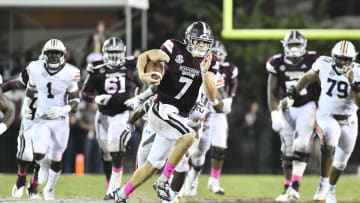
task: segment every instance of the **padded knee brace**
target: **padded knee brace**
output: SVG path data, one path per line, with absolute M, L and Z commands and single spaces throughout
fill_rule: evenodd
M 295 151 L 294 155 L 293 160 L 301 162 L 306 162 L 306 164 L 309 160 L 310 155 L 311 154 L 302 152 L 296 151 Z
M 341 171 L 345 170 L 347 163 L 340 161 L 338 161 L 334 160 L 333 165 L 333 167 Z
M 211 158 L 212 158 L 218 161 L 223 161 L 225 158 L 225 154 L 226 150 L 222 148 L 212 146 L 212 151 Z
M 322 145 L 321 146 L 321 150 L 322 154 L 329 157 L 329 156 L 333 156 L 335 152 L 335 146 L 332 146 L 324 144 Z
M 110 154 L 112 158 L 112 163 L 114 167 L 119 168 L 122 166 L 122 160 L 125 154 L 124 152 L 110 152 Z
M 38 161 L 39 161 L 45 157 L 45 154 L 43 154 L 35 153 L 34 156 L 35 160 Z
M 61 170 L 62 166 L 62 162 L 61 161 L 59 162 L 52 161 L 51 165 L 51 169 L 56 172 L 59 172 Z
M 285 169 L 291 169 L 292 167 L 292 162 L 294 158 L 289 156 L 287 156 L 283 154 L 281 156 L 282 163 L 282 167 Z

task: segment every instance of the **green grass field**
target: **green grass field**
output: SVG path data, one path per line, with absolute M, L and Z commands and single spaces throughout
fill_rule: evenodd
M 268 175 L 221 175 L 221 183 L 226 192 L 226 196 L 221 196 L 210 193 L 207 189 L 207 175 L 202 175 L 199 183 L 197 200 L 202 199 L 269 199 L 269 200 L 273 199 L 282 192 L 283 177 L 279 175 L 278 176 Z M 70 198 L 74 199 L 79 198 L 83 198 L 102 199 L 105 193 L 105 185 L 104 176 L 100 175 L 90 175 L 81 177 L 77 177 L 72 175 L 62 175 L 59 180 L 56 186 L 56 198 Z M 360 201 L 360 178 L 355 176 L 342 176 L 337 187 L 337 195 L 338 201 Z M 302 181 L 300 192 L 302 200 L 311 200 L 315 192 L 319 178 L 318 176 L 305 176 Z M 10 193 L 16 179 L 16 175 L 8 175 L 0 174 L 0 200 L 8 198 L 12 195 Z M 154 177 L 145 183 L 142 187 L 135 191 L 131 199 L 156 199 L 156 195 L 152 188 L 155 178 Z M 129 179 L 129 174 L 126 174 L 123 179 L 123 183 Z M 24 199 L 26 196 L 24 192 Z

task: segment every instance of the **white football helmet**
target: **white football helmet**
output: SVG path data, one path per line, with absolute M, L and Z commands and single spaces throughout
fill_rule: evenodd
M 281 42 L 284 48 L 284 52 L 286 57 L 299 57 L 303 56 L 306 52 L 306 49 L 307 41 L 303 34 L 296 30 L 292 30 L 287 34 Z
M 111 37 L 106 40 L 105 41 L 103 46 L 102 49 L 104 61 L 104 63 L 111 67 L 115 67 L 123 65 L 125 62 L 125 57 L 126 47 L 124 43 L 120 38 L 116 37 Z
M 62 66 L 65 62 L 66 47 L 64 46 L 63 42 L 57 39 L 49 39 L 45 44 L 42 50 L 41 57 L 40 55 L 39 59 L 44 60 L 47 66 L 47 68 L 54 70 L 55 70 Z
M 345 70 L 344 66 L 351 66 L 352 64 L 355 60 L 358 53 L 358 51 L 357 53 L 355 47 L 350 41 L 344 40 L 343 40 L 336 43 L 331 52 L 331 55 L 333 59 L 333 65 L 335 69 L 338 73 L 343 74 Z

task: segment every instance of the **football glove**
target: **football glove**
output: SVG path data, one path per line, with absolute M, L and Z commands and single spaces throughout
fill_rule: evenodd
M 58 107 L 51 107 L 46 114 L 46 118 L 49 119 L 55 119 L 68 113 L 71 111 L 71 106 L 69 105 L 64 105 L 66 106 Z
M 132 110 L 136 110 L 139 106 L 140 107 L 144 101 L 142 100 L 137 96 L 130 98 L 125 101 L 124 104 L 128 107 L 134 109 Z
M 101 94 L 101 95 L 96 96 L 94 100 L 95 102 L 96 103 L 100 105 L 107 105 L 112 96 L 112 95 L 105 94 Z
M 279 132 L 283 129 L 284 125 L 284 124 L 282 120 L 280 114 L 280 112 L 276 110 L 275 110 L 271 112 L 272 128 L 274 131 Z

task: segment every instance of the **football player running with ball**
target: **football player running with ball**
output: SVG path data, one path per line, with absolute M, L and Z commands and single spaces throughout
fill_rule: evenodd
M 186 29 L 184 42 L 173 40 L 168 40 L 162 45 L 160 49 L 149 50 L 140 55 L 137 65 L 140 79 L 146 83 L 158 85 L 156 92 L 158 96 L 154 102 L 151 109 L 148 113 L 149 124 L 156 133 L 155 139 L 147 160 L 144 165 L 137 169 L 129 181 L 115 192 L 115 202 L 119 203 L 126 202 L 130 194 L 143 183 L 148 179 L 159 169 L 165 165 L 164 171 L 154 184 L 154 188 L 161 199 L 170 201 L 169 186 L 169 180 L 176 166 L 195 140 L 195 133 L 193 129 L 187 125 L 187 119 L 190 111 L 195 104 L 201 84 L 204 84 L 204 89 L 209 100 L 214 103 L 220 102 L 216 99 L 217 91 L 214 80 L 214 75 L 217 71 L 216 57 L 209 53 L 214 41 L 212 32 L 210 26 L 203 22 L 198 21 L 193 23 Z M 154 61 L 165 62 L 165 73 L 162 79 L 157 80 L 152 78 L 152 72 L 144 73 L 144 69 L 148 61 Z

